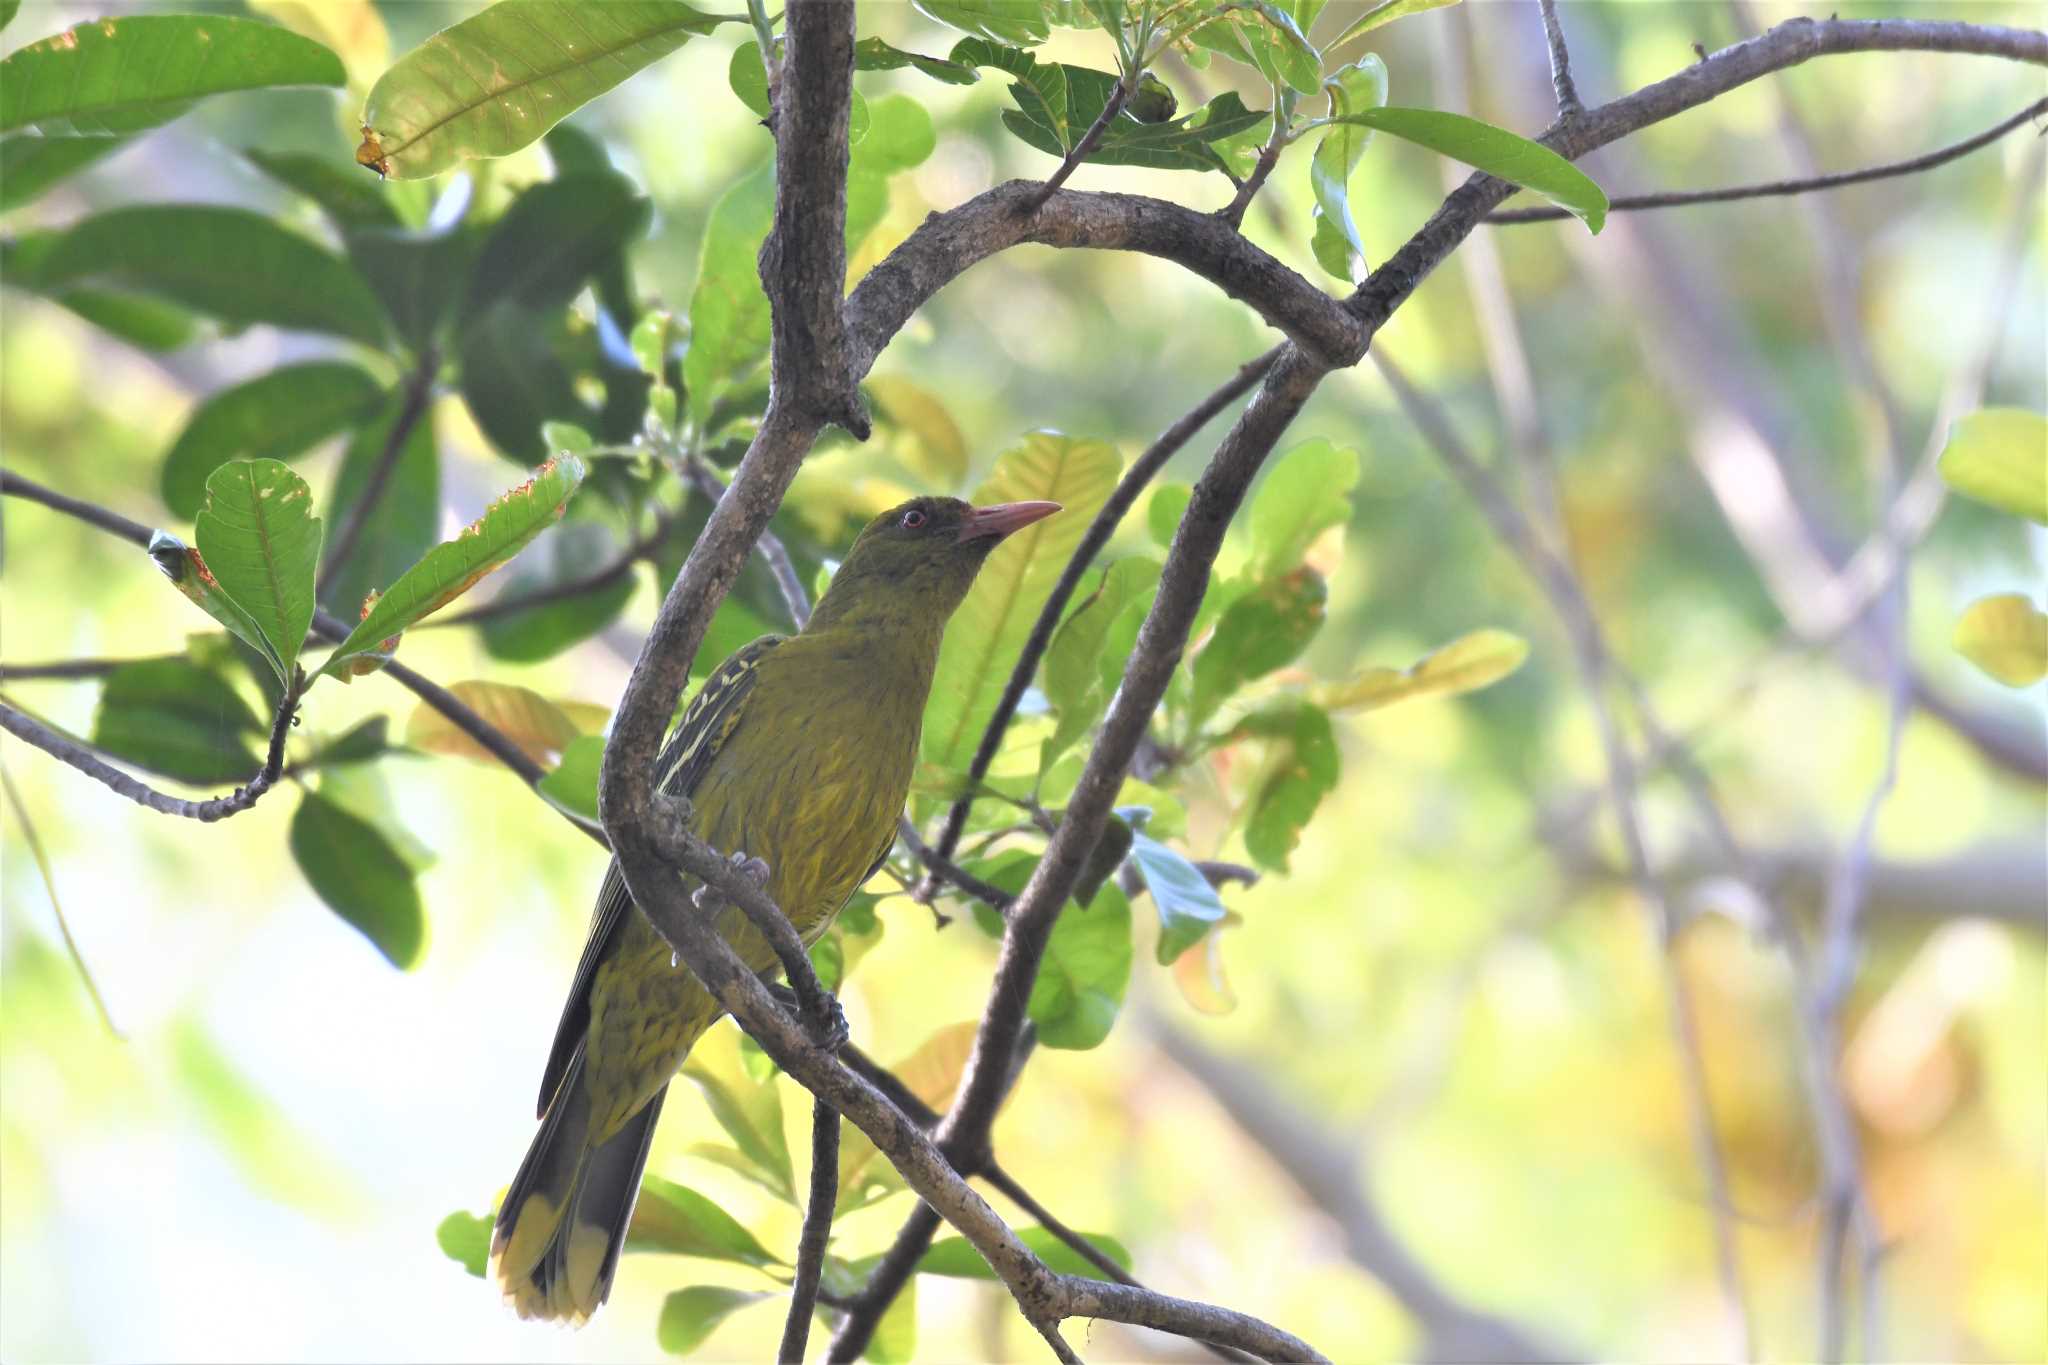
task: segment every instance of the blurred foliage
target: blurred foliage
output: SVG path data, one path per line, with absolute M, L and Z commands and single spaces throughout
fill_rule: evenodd
M 11 467 L 164 526 L 155 563 L 204 615 L 176 601 L 142 554 L 18 502 L 8 505 L 7 662 L 118 655 L 126 663 L 89 682 L 7 683 L 9 699 L 137 768 L 205 789 L 245 780 L 319 602 L 356 629 L 288 741 L 299 790 L 219 827 L 178 826 L 9 746 L 9 769 L 52 856 L 49 886 L 9 829 L 0 961 L 0 1354 L 9 1357 L 637 1357 L 772 1349 L 799 1218 L 808 1103 L 731 1028 L 710 1035 L 687 1069 L 703 1105 L 678 1104 L 657 1139 L 613 1304 L 575 1338 L 524 1331 L 465 1275 L 482 1271 L 489 1205 L 528 1138 L 532 1074 L 551 1028 L 603 857 L 548 804 L 590 819 L 608 706 L 709 507 L 685 475 L 697 461 L 729 468 L 766 404 L 767 303 L 755 274 L 772 204 L 771 141 L 758 125 L 774 55 L 744 23 L 671 1 L 376 5 L 252 0 L 247 16 L 0 6 L 0 402 Z M 1253 1065 L 1358 1159 L 1392 1226 L 1451 1290 L 1594 1354 L 1652 1359 L 1728 1352 L 1656 952 L 1600 805 L 1600 748 L 1569 649 L 1538 592 L 1442 470 L 1369 370 L 1331 378 L 1262 477 L 1213 577 L 1098 882 L 1067 905 L 1029 1007 L 1047 1051 L 1027 1071 L 995 1132 L 1004 1165 L 1149 1284 L 1233 1305 L 1297 1331 L 1339 1360 L 1413 1355 L 1422 1329 L 1332 1239 L 1323 1213 L 1146 1040 L 1158 1017 Z M 1715 365 L 1765 388 L 1766 429 L 1831 528 L 1869 525 L 1873 402 L 1846 374 L 1823 305 L 1823 253 L 1786 202 L 1694 211 L 1596 239 L 1576 222 L 1486 240 L 1519 312 L 1566 559 L 1715 786 L 1737 834 L 1774 860 L 1824 872 L 1776 883 L 1803 922 L 1882 759 L 1884 708 L 1861 675 L 1789 646 L 1770 591 L 1686 458 L 1724 420 Z M 1385 257 L 1434 207 L 1447 175 L 1436 151 L 1516 180 L 1600 227 L 1605 198 L 1583 173 L 1504 130 L 1548 121 L 1548 84 L 1535 25 L 1423 2 L 1140 6 L 1130 0 L 923 0 L 862 6 L 847 238 L 854 273 L 876 263 L 928 214 L 1011 176 L 1043 177 L 1127 91 L 1073 182 L 1217 209 L 1271 156 L 1245 233 L 1305 274 L 1344 283 Z M 1839 1077 L 1885 1244 L 1886 1353 L 1924 1358 L 2036 1359 L 2048 1353 L 2043 935 L 2009 890 L 2039 850 L 2041 793 L 1925 710 L 1906 725 L 1898 786 L 1878 824 L 1867 952 L 1845 1007 Z M 877 437 L 826 440 L 807 463 L 773 527 L 815 589 L 861 524 L 911 491 L 1068 504 L 993 557 L 947 639 L 912 813 L 928 828 L 963 788 L 980 735 L 1053 580 L 1131 457 L 1194 401 L 1271 341 L 1249 312 L 1161 262 L 1109 253 L 1012 253 L 979 266 L 928 303 L 865 383 Z M 1752 1312 L 1767 1357 L 1812 1351 L 1815 1159 L 1784 958 L 1723 878 L 1704 874 L 1683 785 L 1646 763 L 1645 813 L 1656 859 L 1685 910 L 1672 950 L 1695 999 Z M 1992 402 L 1958 426 L 1940 467 L 1958 500 L 1912 557 L 1907 623 L 1915 661 L 1936 695 L 2005 725 L 2039 723 L 2041 311 L 2014 310 L 1991 374 Z M 1140 501 L 1070 606 L 977 797 L 961 859 L 1014 890 L 1029 874 L 1115 691 L 1208 447 L 1198 438 Z M 1828 201 L 1861 250 L 1872 356 L 1912 425 L 1936 412 L 1943 384 L 1982 345 L 1980 306 L 2020 144 Z M 901 850 L 815 948 L 856 1039 L 942 1108 L 964 1066 L 1000 927 L 986 908 L 942 896 L 938 932 Z M 1886 159 L 1981 128 L 2029 94 L 2018 74 L 1902 55 L 1836 59 L 1778 77 L 1830 168 Z M 1379 335 L 1484 451 L 1518 418 L 1487 357 L 1499 346 L 1457 257 Z M 957 1239 L 939 1241 L 869 1349 L 874 1361 L 1020 1355 L 1034 1349 Z M 1602 181 L 1629 188 L 1744 182 L 1775 175 L 1773 97 L 1761 85 L 1602 156 Z M 1619 89 L 1667 74 L 1738 34 L 1703 7 L 1571 6 L 1581 84 Z M 850 1128 L 826 1289 L 850 1293 L 907 1209 L 900 1180 Z M 1632 257 L 1712 284 L 1698 305 L 1739 351 L 1686 372 L 1656 363 L 1676 322 L 1602 263 Z M 545 803 L 439 715 L 373 676 L 395 651 L 501 727 L 546 773 Z M 695 663 L 700 675 L 787 608 L 759 564 L 748 566 Z M 102 1030 L 45 910 L 58 896 L 130 1042 Z M 431 615 L 512 560 L 486 616 Z M 1985 863 L 1967 896 L 1898 870 Z M 2026 238 L 2017 297 L 2043 292 L 2038 217 Z M 1100 1354 L 1138 1355 L 1157 1342 L 1104 1324 Z M 2001 22 L 1999 6 L 1942 6 L 1941 16 Z

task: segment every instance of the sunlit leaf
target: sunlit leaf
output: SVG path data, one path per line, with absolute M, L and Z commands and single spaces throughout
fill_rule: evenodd
M 1371 668 L 1344 682 L 1316 689 L 1313 695 L 1318 704 L 1330 711 L 1370 710 L 1412 697 L 1427 695 L 1454 695 L 1483 688 L 1517 671 L 1530 651 L 1527 641 L 1507 630 L 1481 629 L 1441 647 L 1407 669 Z
M 322 520 L 313 516 L 310 489 L 299 476 L 277 460 L 234 461 L 215 470 L 206 482 L 206 500 L 196 519 L 196 546 L 223 592 L 251 617 L 289 678 L 314 615 L 314 583 L 323 535 Z
M 1254 861 L 1264 868 L 1286 871 L 1289 858 L 1321 800 L 1337 787 L 1340 759 L 1328 714 L 1308 703 L 1294 703 L 1252 714 L 1239 723 L 1232 735 L 1262 737 L 1271 742 L 1251 781 L 1244 828 L 1245 844 Z
M 454 540 L 438 545 L 379 597 L 354 630 L 322 666 L 321 674 L 339 673 L 386 651 L 385 643 L 461 595 L 486 574 L 503 564 L 559 517 L 587 473 L 583 461 L 565 453 L 541 465 L 532 478 L 504 494 Z
M 346 69 L 350 89 L 360 95 L 390 63 L 390 35 L 373 0 L 247 0 L 249 8 L 332 50 Z
M 878 38 L 871 37 L 857 41 L 855 49 L 855 65 L 857 70 L 889 70 L 910 66 L 932 78 L 951 85 L 972 85 L 980 78 L 974 69 L 954 62 L 898 49 Z
M 1223 614 L 1215 630 L 1193 662 L 1192 711 L 1196 724 L 1207 718 L 1239 688 L 1293 661 L 1307 646 L 1323 622 L 1328 589 L 1321 575 L 1306 567 L 1298 567 L 1277 578 L 1261 581 L 1250 591 L 1237 598 Z
M 1234 912 L 1227 911 L 1216 932 L 1212 932 L 1193 948 L 1181 954 L 1172 964 L 1171 974 L 1177 988 L 1189 1005 L 1201 1013 L 1219 1016 L 1233 1012 L 1239 1002 L 1227 976 L 1222 958 L 1223 928 L 1242 921 Z
M 797 1203 L 790 1157 L 783 1128 L 780 1094 L 775 1082 L 758 1083 L 746 1075 L 737 1053 L 737 1030 L 724 1030 L 699 1039 L 681 1073 L 700 1086 L 714 1118 L 731 1138 L 748 1165 L 737 1167 L 787 1202 Z
M 765 1291 L 747 1291 L 715 1286 L 693 1286 L 669 1294 L 664 1301 L 657 1327 L 657 1340 L 662 1350 L 674 1355 L 688 1355 L 701 1346 L 728 1316 L 751 1303 L 777 1296 Z
M 862 1359 L 872 1365 L 911 1365 L 915 1355 L 917 1320 L 916 1278 L 912 1276 L 877 1322 L 873 1335 L 862 1353 Z
M 1033 986 L 1026 1013 L 1038 1026 L 1040 1043 L 1048 1048 L 1084 1050 L 1098 1046 L 1109 1034 L 1120 1010 L 1129 980 L 1133 956 L 1130 906 L 1115 884 L 1104 884 L 1087 907 L 1070 900 L 1061 911 L 1048 942 L 1043 964 Z
M 1192 485 L 1179 482 L 1164 482 L 1155 489 L 1147 504 L 1147 528 L 1154 542 L 1162 548 L 1170 548 L 1192 496 Z
M 693 424 L 703 426 L 720 391 L 751 370 L 766 356 L 769 338 L 769 309 L 758 279 L 757 253 L 772 223 L 774 184 L 771 170 L 764 167 L 737 181 L 714 202 L 705 224 L 698 274 L 689 307 L 691 344 L 683 365 L 688 414 Z
M 485 1275 L 494 1220 L 488 1215 L 476 1215 L 460 1210 L 448 1215 L 436 1228 L 436 1242 L 446 1256 L 460 1265 L 470 1275 L 481 1278 Z
M 358 161 L 403 180 L 431 176 L 463 159 L 504 156 L 537 140 L 562 118 L 690 39 L 726 22 L 744 21 L 744 15 L 707 15 L 675 0 L 612 0 L 597 6 L 566 0 L 500 0 L 479 13 L 434 35 L 394 64 L 371 89 L 365 112 L 366 136 Z
M 1364 245 L 1349 205 L 1350 181 L 1371 139 L 1370 129 L 1342 122 L 1323 134 L 1310 164 L 1311 189 L 1319 214 L 1314 242 L 1318 262 L 1333 275 L 1355 284 L 1364 280 Z M 1389 84 L 1385 64 L 1377 54 L 1369 54 L 1327 75 L 1323 82 L 1331 116 L 1342 116 L 1384 106 Z
M 1163 965 L 1170 964 L 1219 924 L 1227 912 L 1217 894 L 1197 867 L 1178 851 L 1141 832 L 1135 832 L 1129 856 L 1143 878 L 1161 920 L 1156 959 Z
M 1539 194 L 1583 220 L 1590 231 L 1597 234 L 1603 226 L 1608 205 L 1606 195 L 1592 179 L 1556 153 L 1535 142 L 1508 131 L 1462 115 L 1434 110 L 1398 107 L 1379 107 L 1345 115 L 1340 121 L 1380 130 L 1430 149 Z
M 359 366 L 335 361 L 312 361 L 271 369 L 246 382 L 216 391 L 196 407 L 163 461 L 160 473 L 162 497 L 172 512 L 183 519 L 196 516 L 204 500 L 210 476 L 223 465 L 237 459 L 289 459 L 368 417 L 384 400 L 383 387 Z
M 1041 749 L 1041 769 L 1048 767 L 1075 742 L 1104 710 L 1111 688 L 1103 679 L 1107 639 L 1128 606 L 1148 605 L 1155 593 L 1163 565 L 1149 557 L 1120 560 L 1105 571 L 1098 587 L 1071 613 L 1053 637 L 1044 658 L 1043 686 L 1048 701 L 1059 716 L 1057 728 Z
M 125 663 L 105 677 L 94 718 L 91 740 L 96 748 L 149 771 L 197 785 L 245 782 L 255 776 L 262 763 L 250 742 L 269 728 L 221 675 L 176 657 Z
M 592 821 L 599 820 L 597 790 L 605 741 L 601 735 L 585 734 L 570 740 L 562 749 L 559 763 L 540 780 L 537 786 L 543 796 L 563 809 Z
M 227 595 L 206 565 L 200 552 L 160 529 L 153 534 L 146 550 L 158 568 L 182 594 L 233 634 L 267 665 L 279 690 L 288 681 L 285 668 L 252 615 Z
M 1041 0 L 912 0 L 919 11 L 937 22 L 993 43 L 1021 47 L 1029 47 L 1045 41 L 1050 35 Z
M 1968 415 L 1954 424 L 1939 460 L 1940 475 L 1950 487 L 1968 497 L 2044 525 L 2048 525 L 2048 416 L 2018 408 L 1988 408 Z
M 376 826 L 318 793 L 305 794 L 291 822 L 288 842 L 294 859 L 317 895 L 337 915 L 368 938 L 393 966 L 407 970 L 418 962 L 425 934 L 423 909 L 413 868 Z
M 894 437 L 891 447 L 935 489 L 955 488 L 966 475 L 968 455 L 965 438 L 942 400 L 930 390 L 909 379 L 894 375 L 870 376 L 863 387 L 879 409 L 878 416 Z
M 783 1261 L 771 1253 L 746 1229 L 709 1198 L 685 1186 L 649 1174 L 642 1179 L 641 1190 L 627 1234 L 626 1249 L 731 1261 L 762 1268 L 783 1265 Z
M 341 86 L 347 78 L 340 62 L 327 48 L 274 25 L 223 15 L 142 15 L 92 20 L 19 49 L 0 62 L 0 132 L 33 127 L 47 134 L 121 135 L 155 127 L 185 114 L 197 98 L 231 91 L 283 86 Z
M 1327 53 L 1380 26 L 1411 15 L 1457 3 L 1457 0 L 1381 0 L 1359 16 L 1324 48 Z
M 448 690 L 538 763 L 553 763 L 584 731 L 572 716 L 537 692 L 519 685 L 483 680 L 469 680 L 451 684 Z M 409 719 L 405 738 L 407 745 L 423 751 L 496 763 L 496 759 L 440 712 L 422 702 Z
M 1043 604 L 1092 517 L 1113 490 L 1122 460 L 1109 443 L 1036 431 L 1020 447 L 1005 453 L 970 501 L 982 505 L 1022 500 L 1051 500 L 1063 504 L 1064 510 L 1024 528 L 992 551 L 945 635 L 922 733 L 922 757 L 946 770 L 964 770 Z
M 891 1070 L 923 1103 L 941 1113 L 949 1106 L 970 1055 L 977 1024 L 972 1020 L 941 1027 Z M 838 1201 L 834 1216 L 843 1215 L 903 1186 L 889 1163 L 877 1161 L 878 1151 L 864 1133 L 849 1125 L 842 1136 Z
M 1986 674 L 2009 687 L 2028 687 L 2048 676 L 2048 615 L 2044 615 L 2024 593 L 1990 595 L 1971 604 L 1958 621 L 1954 635 L 1955 648 Z
M 953 1236 L 935 1240 L 917 1265 L 917 1273 L 995 1281 L 998 1277 L 990 1265 L 965 1237 Z M 1015 1228 L 1018 1239 L 1054 1272 L 1101 1280 L 1109 1278 L 1093 1263 L 1049 1230 L 1034 1225 Z M 1129 1251 L 1119 1240 L 1097 1232 L 1079 1234 L 1118 1265 L 1128 1270 L 1132 1260 Z
M 1249 511 L 1249 526 L 1258 573 L 1269 576 L 1284 573 L 1299 564 L 1313 542 L 1326 530 L 1349 520 L 1351 495 L 1359 479 L 1359 453 L 1319 438 L 1297 445 L 1275 462 L 1263 480 Z

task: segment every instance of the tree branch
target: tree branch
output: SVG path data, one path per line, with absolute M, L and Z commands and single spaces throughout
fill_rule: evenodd
M 99 505 L 66 495 L 33 482 L 11 471 L 0 470 L 0 495 L 18 497 L 41 504 L 92 525 L 144 549 L 148 547 L 153 534 L 152 529 Z
M 1034 214 L 1065 182 L 1094 149 L 1110 124 L 1122 110 L 1129 94 L 1125 80 L 1120 79 L 1114 87 L 1103 109 L 1056 169 L 1019 208 L 1019 213 Z
M 665 514 L 658 514 L 654 526 L 624 549 L 609 563 L 574 580 L 512 597 L 498 597 L 488 602 L 459 612 L 437 615 L 415 628 L 432 628 L 472 624 L 515 614 L 599 591 L 629 574 L 638 563 L 651 557 L 674 530 L 674 519 Z
M 814 1099 L 811 1178 L 806 1215 L 799 1241 L 791 1301 L 777 1358 L 780 1365 L 802 1365 L 838 1192 L 839 1131 L 840 1115 L 821 1097 Z
M 754 549 L 773 578 L 793 623 L 799 631 L 808 623 L 811 607 L 809 597 L 787 548 L 778 536 L 764 528 L 755 542 Z M 681 468 L 692 486 L 714 506 L 725 494 L 727 486 L 705 460 L 694 456 L 685 458 Z
M 144 662 L 144 659 L 100 658 L 82 658 L 71 660 L 15 665 L 0 664 L 0 683 L 39 680 L 87 680 L 101 678 L 131 663 Z
M 333 584 L 353 556 L 362 535 L 382 499 L 413 430 L 427 411 L 439 362 L 438 354 L 430 345 L 421 351 L 408 381 L 401 406 L 363 486 L 362 492 L 322 554 L 316 589 L 316 600 L 324 600 Z
M 2041 99 L 1979 134 L 1923 155 L 1851 171 L 1707 190 L 1662 192 L 1610 198 L 1609 212 L 1626 212 L 1805 194 L 1919 173 L 1956 160 L 1993 143 L 2048 112 L 2048 99 Z M 1505 225 L 1564 220 L 1574 216 L 1562 208 L 1546 206 L 1497 211 L 1486 216 L 1488 224 Z
M 1558 11 L 1558 0 L 1537 0 L 1549 54 L 1550 67 L 1556 103 L 1557 117 L 1561 124 L 1584 112 L 1570 68 L 1570 58 Z

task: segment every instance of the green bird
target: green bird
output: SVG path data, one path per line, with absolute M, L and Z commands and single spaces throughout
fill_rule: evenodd
M 759 638 L 733 654 L 705 682 L 659 755 L 658 788 L 691 800 L 691 829 L 715 848 L 766 864 L 765 889 L 809 945 L 889 853 L 910 784 L 943 631 L 991 550 L 1006 536 L 1061 509 L 1055 502 L 1021 502 L 977 508 L 950 498 L 918 498 L 869 522 L 805 626 L 796 636 Z M 633 905 L 615 861 L 608 870 L 541 1083 L 541 1126 L 500 1207 L 491 1251 L 500 1288 L 521 1316 L 584 1322 L 608 1296 L 665 1090 L 696 1040 L 724 1011 Z M 752 970 L 767 971 L 778 962 L 770 944 L 736 906 L 717 909 L 717 930 Z

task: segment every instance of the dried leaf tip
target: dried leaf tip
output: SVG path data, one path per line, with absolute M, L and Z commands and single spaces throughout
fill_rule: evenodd
M 378 173 L 381 178 L 388 178 L 391 173 L 390 161 L 375 130 L 365 122 L 361 126 L 362 140 L 354 155 L 357 163 Z

